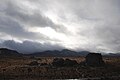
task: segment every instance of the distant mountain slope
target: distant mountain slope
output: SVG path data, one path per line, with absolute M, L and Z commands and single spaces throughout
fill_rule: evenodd
M 0 57 L 4 57 L 2 56 L 6 57 L 13 56 L 23 56 L 21 55 L 28 56 L 32 56 L 45 57 L 71 57 L 80 56 L 84 56 L 88 54 L 89 52 L 88 51 L 84 51 L 78 52 L 66 49 L 60 50 L 62 51 L 56 50 L 49 50 L 41 52 L 38 52 L 30 54 L 21 54 L 18 52 L 14 50 L 12 50 L 5 48 L 0 48 Z
M 38 52 L 30 54 L 22 54 L 14 50 L 12 50 L 5 48 L 0 48 L 0 55 L 1 59 L 3 57 L 12 57 L 25 56 L 32 56 L 45 57 L 72 57 L 85 56 L 91 52 L 87 51 L 82 51 L 78 52 L 66 49 L 60 50 L 62 51 L 56 50 L 49 50 L 41 52 Z M 120 53 L 109 53 L 102 56 L 114 56 L 112 57 L 120 56 Z
M 4 56 L 8 57 L 11 56 L 20 56 L 23 55 L 18 52 L 14 50 L 12 50 L 5 48 L 0 48 L 0 57 Z
M 120 53 L 109 53 L 104 56 L 107 56 L 116 57 L 120 57 Z
M 35 56 L 39 56 L 43 57 L 47 56 L 51 57 L 49 56 L 60 57 L 70 57 L 75 56 L 73 57 L 78 56 L 84 56 L 88 54 L 90 52 L 86 51 L 76 52 L 71 50 L 65 49 L 64 49 L 61 51 L 56 50 L 50 51 L 50 50 L 42 52 L 38 52 L 30 54 L 28 55 Z

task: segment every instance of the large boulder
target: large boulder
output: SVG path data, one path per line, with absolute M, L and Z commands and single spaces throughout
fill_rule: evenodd
M 102 55 L 99 53 L 89 53 L 86 57 L 86 62 L 85 60 L 86 65 L 91 66 L 103 66 L 104 64 L 104 60 L 103 62 Z

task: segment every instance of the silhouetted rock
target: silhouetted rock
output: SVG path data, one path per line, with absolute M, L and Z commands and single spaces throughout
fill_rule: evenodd
M 38 66 L 40 64 L 36 61 L 33 61 L 28 64 L 30 66 Z
M 78 64 L 77 61 L 68 59 L 65 60 L 61 58 L 55 58 L 52 63 L 53 66 L 59 67 L 63 67 L 67 66 L 68 67 L 74 66 Z
M 64 66 L 64 59 L 60 58 L 55 58 L 52 63 L 53 66 L 60 67 Z
M 89 53 L 86 57 L 86 65 L 91 66 L 103 66 L 104 64 L 104 60 L 103 62 L 102 55 L 99 53 Z
M 66 59 L 64 62 L 64 66 L 74 66 L 78 64 L 76 60 L 74 60 Z

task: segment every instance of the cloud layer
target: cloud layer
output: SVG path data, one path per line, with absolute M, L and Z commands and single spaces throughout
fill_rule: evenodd
M 21 52 L 28 52 L 27 50 L 31 49 L 31 52 L 47 50 L 48 49 L 53 49 L 51 50 L 66 48 L 75 50 L 79 51 L 81 50 L 85 50 L 99 52 L 119 52 L 120 48 L 120 37 L 119 39 L 120 31 L 120 1 L 118 0 L 33 0 L 0 0 L 0 39 L 0 47 L 4 47 L 5 46 L 10 48 L 19 50 Z M 33 45 L 35 46 L 27 46 L 29 43 Z

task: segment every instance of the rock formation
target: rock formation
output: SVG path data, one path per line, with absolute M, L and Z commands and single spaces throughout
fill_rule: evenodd
M 61 58 L 55 58 L 52 63 L 53 66 L 60 67 L 69 67 L 74 66 L 78 64 L 77 61 L 68 59 L 65 59 L 65 60 Z
M 86 59 L 85 64 L 89 66 L 103 66 L 104 64 L 104 60 L 103 62 L 102 55 L 99 53 L 90 53 L 85 57 Z

